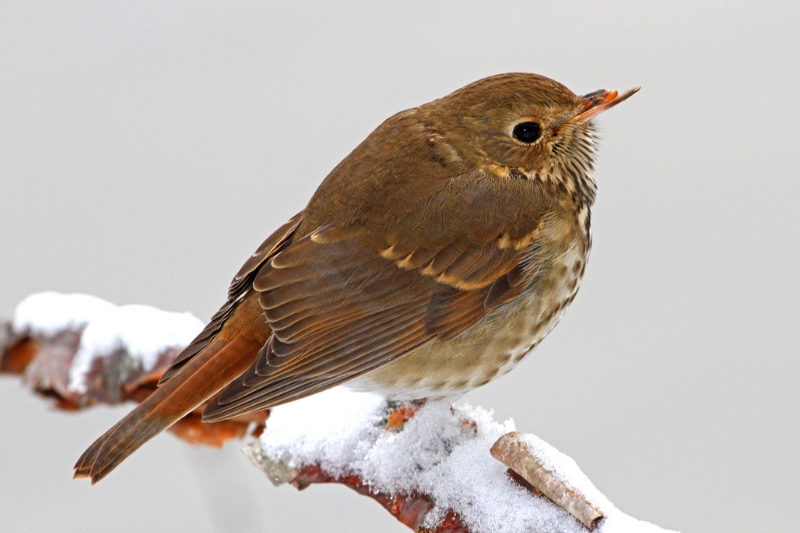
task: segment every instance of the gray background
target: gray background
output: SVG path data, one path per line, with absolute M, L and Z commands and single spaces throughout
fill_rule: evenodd
M 445 2 L 329 2 L 314 8 L 239 2 L 20 2 L 5 0 L 0 9 L 0 313 L 7 316 L 26 294 L 44 290 L 87 292 L 119 303 L 145 303 L 208 318 L 223 301 L 230 277 L 267 234 L 303 206 L 325 174 L 379 123 L 394 112 L 431 100 L 488 74 L 529 70 L 555 78 L 580 93 L 642 85 L 641 93 L 599 119 L 603 139 L 596 177 L 601 190 L 594 211 L 594 250 L 581 292 L 560 326 L 515 372 L 469 395 L 471 402 L 495 408 L 499 417 L 514 417 L 520 430 L 534 432 L 576 459 L 596 485 L 622 510 L 660 525 L 686 531 L 792 531 L 800 477 L 798 372 L 800 231 L 797 220 L 800 10 L 798 2 L 597 1 Z M 406 531 L 376 504 L 341 487 L 273 488 L 232 445 L 224 453 L 185 446 L 169 435 L 156 438 L 96 488 L 70 479 L 71 465 L 85 447 L 125 411 L 101 408 L 75 415 L 55 413 L 8 378 L 0 379 L 0 528 L 4 531 Z

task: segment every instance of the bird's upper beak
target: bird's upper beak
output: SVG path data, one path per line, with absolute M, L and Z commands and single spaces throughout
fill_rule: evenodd
M 583 122 L 590 120 L 600 113 L 615 106 L 628 98 L 640 90 L 640 87 L 636 87 L 619 96 L 618 91 L 610 90 L 599 90 L 591 93 L 584 96 L 585 101 L 584 105 L 576 115 L 568 121 L 568 124 Z

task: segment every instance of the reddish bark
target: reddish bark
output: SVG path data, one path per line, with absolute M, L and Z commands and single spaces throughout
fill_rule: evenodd
M 468 529 L 463 525 L 459 516 L 452 511 L 448 512 L 443 520 L 434 529 L 423 527 L 425 519 L 435 506 L 430 497 L 426 495 L 414 492 L 410 494 L 391 494 L 374 491 L 357 476 L 333 476 L 323 471 L 320 467 L 315 465 L 301 468 L 290 483 L 300 491 L 315 483 L 336 483 L 344 485 L 360 494 L 371 498 L 379 503 L 393 516 L 399 521 L 415 531 L 429 533 L 469 533 Z

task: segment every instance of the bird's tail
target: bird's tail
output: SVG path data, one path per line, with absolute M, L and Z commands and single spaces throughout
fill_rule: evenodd
M 93 485 L 112 471 L 115 467 L 147 441 L 172 425 L 181 418 L 195 409 L 244 372 L 251 364 L 254 356 L 262 346 L 246 337 L 228 340 L 214 340 L 185 364 L 178 373 L 161 385 L 136 408 L 92 444 L 83 454 L 74 467 L 74 478 L 90 477 Z

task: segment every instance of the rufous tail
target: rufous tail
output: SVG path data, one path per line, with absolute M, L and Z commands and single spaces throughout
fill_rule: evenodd
M 189 360 L 179 372 L 160 386 L 130 413 L 98 439 L 84 452 L 74 467 L 74 478 L 90 477 L 93 484 L 103 478 L 132 453 L 149 440 L 195 409 L 245 371 L 250 365 L 261 346 L 252 340 L 243 338 L 228 340 L 214 340 L 199 353 Z

